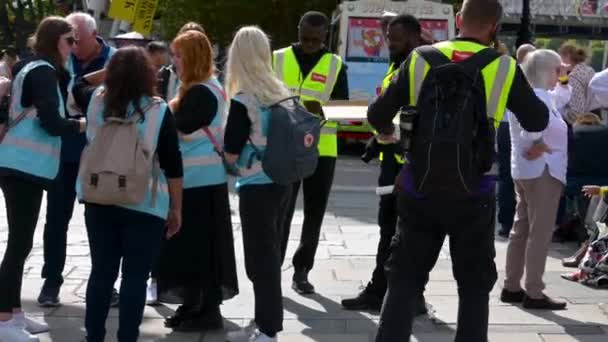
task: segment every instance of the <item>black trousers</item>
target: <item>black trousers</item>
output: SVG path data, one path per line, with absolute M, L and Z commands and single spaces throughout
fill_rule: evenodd
M 380 228 L 380 238 L 376 258 L 376 266 L 373 272 L 371 281 L 367 288 L 368 291 L 380 297 L 384 297 L 387 289 L 387 282 L 386 278 L 385 265 L 390 255 L 390 245 L 393 237 L 396 231 L 398 217 L 397 204 L 397 198 L 396 194 L 388 194 L 380 197 L 378 216 L 378 224 Z M 393 157 L 385 156 L 380 165 L 381 169 L 378 184 L 380 187 L 393 185 L 398 174 L 402 166 Z
M 412 326 L 415 303 L 421 294 L 430 272 L 436 263 L 446 236 L 449 236 L 453 272 L 458 286 L 459 299 L 458 324 L 455 342 L 488 342 L 489 295 L 497 279 L 494 242 L 495 202 L 494 195 L 481 199 L 462 201 L 445 201 L 415 200 L 404 194 L 399 194 L 399 228 L 394 240 L 390 259 L 387 264 L 389 272 L 388 278 L 389 284 L 382 311 L 376 342 L 409 341 L 412 331 Z
M 85 209 L 85 218 L 90 245 L 92 268 L 88 283 L 86 295 L 86 304 L 85 325 L 87 333 L 87 342 L 103 342 L 106 334 L 105 326 L 109 310 L 113 287 L 122 263 L 122 279 L 120 291 L 119 318 L 119 329 L 117 335 L 119 342 L 136 342 L 139 335 L 139 326 L 142 320 L 145 305 L 147 281 L 154 260 L 159 252 L 165 221 L 157 217 L 120 207 L 92 205 L 86 204 Z
M 21 293 L 24 265 L 33 245 L 34 234 L 41 206 L 43 194 L 43 186 L 15 176 L 5 176 L 0 178 L 0 185 L 3 191 L 7 213 L 8 227 L 8 240 L 6 250 L 0 266 L 0 313 L 7 313 L 12 312 L 14 308 L 21 308 Z
M 498 223 L 504 228 L 510 231 L 513 225 L 516 205 L 516 198 L 514 185 L 511 173 L 511 142 L 508 122 L 501 122 L 497 132 L 497 154 L 499 169 L 498 191 L 497 195 L 498 203 Z
M 63 283 L 63 279 L 62 275 L 66 261 L 67 235 L 69 224 L 72 217 L 76 197 L 75 186 L 78 174 L 79 166 L 79 162 L 69 162 L 61 161 L 57 178 L 51 185 L 47 193 L 47 204 L 46 221 L 43 238 L 44 246 L 44 265 L 42 269 L 42 277 L 45 281 L 45 286 L 60 287 Z
M 246 273 L 253 284 L 255 300 L 255 321 L 260 330 L 268 336 L 272 336 L 283 330 L 283 300 L 281 286 L 281 246 L 286 209 L 289 202 L 291 187 L 274 184 L 266 184 L 262 185 L 243 185 L 239 191 L 239 206 L 243 238 Z
M 333 181 L 337 158 L 331 157 L 320 157 L 314 174 L 300 182 L 294 184 L 290 200 L 288 204 L 287 215 L 283 229 L 284 233 L 282 244 L 282 260 L 285 259 L 287 246 L 289 239 L 292 221 L 300 187 L 302 182 L 304 201 L 304 219 L 302 227 L 302 231 L 299 245 L 293 257 L 293 265 L 296 272 L 301 271 L 308 272 L 313 268 L 315 256 L 318 246 L 321 228 L 326 210 Z

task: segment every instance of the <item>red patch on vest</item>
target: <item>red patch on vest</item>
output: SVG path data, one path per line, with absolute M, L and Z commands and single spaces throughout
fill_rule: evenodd
M 452 60 L 452 61 L 457 62 L 459 62 L 465 60 L 474 55 L 474 53 L 473 52 L 457 51 L 453 51 Z
M 312 81 L 314 81 L 322 83 L 326 83 L 327 81 L 327 77 L 323 75 L 316 73 L 312 73 L 311 78 Z

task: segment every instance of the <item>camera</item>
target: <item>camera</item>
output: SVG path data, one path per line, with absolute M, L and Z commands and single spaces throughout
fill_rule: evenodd
M 365 151 L 363 155 L 361 156 L 361 160 L 366 164 L 370 162 L 374 159 L 378 158 L 378 157 L 380 153 L 380 147 L 378 142 L 375 136 L 371 138 L 370 138 L 365 147 Z
M 414 138 L 415 130 L 415 124 L 418 112 L 416 107 L 406 106 L 408 107 L 402 107 L 399 112 L 400 123 L 401 143 L 401 147 L 404 152 L 410 152 Z

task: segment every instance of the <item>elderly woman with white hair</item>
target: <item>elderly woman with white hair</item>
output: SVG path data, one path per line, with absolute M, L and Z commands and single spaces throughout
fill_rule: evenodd
M 567 126 L 556 107 L 554 98 L 550 93 L 557 83 L 562 63 L 560 56 L 553 51 L 541 49 L 530 53 L 522 65 L 524 73 L 539 98 L 544 101 L 550 111 L 550 119 L 547 128 L 542 133 L 531 133 L 524 131 L 515 116 L 510 116 L 509 121 L 512 145 L 511 160 L 511 169 L 517 196 L 516 215 L 507 251 L 506 274 L 501 300 L 506 303 L 514 303 L 523 302 L 524 308 L 533 309 L 558 310 L 565 309 L 567 303 L 554 300 L 544 294 L 545 285 L 543 279 L 547 255 L 553 232 L 560 198 L 566 181 L 568 138 Z M 526 270 L 525 292 L 520 284 Z

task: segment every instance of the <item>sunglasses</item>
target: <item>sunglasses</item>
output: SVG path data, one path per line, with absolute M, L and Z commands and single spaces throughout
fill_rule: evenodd
M 72 46 L 78 42 L 74 37 L 66 37 L 65 40 L 68 45 Z

